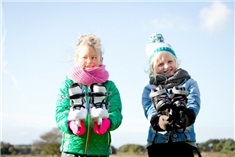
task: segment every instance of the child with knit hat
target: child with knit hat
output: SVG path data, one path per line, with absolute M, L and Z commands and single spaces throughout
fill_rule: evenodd
M 75 57 L 75 66 L 70 69 L 65 79 L 60 88 L 57 101 L 55 118 L 59 129 L 63 132 L 61 144 L 61 149 L 62 157 L 108 157 L 111 153 L 111 136 L 110 132 L 116 129 L 121 125 L 122 119 L 122 106 L 119 91 L 114 83 L 110 80 L 108 80 L 109 76 L 108 72 L 103 64 L 103 59 L 101 47 L 101 42 L 99 37 L 92 34 L 82 35 L 79 39 L 76 50 Z
M 200 109 L 200 91 L 197 82 L 193 79 L 191 77 L 187 71 L 179 67 L 179 63 L 175 52 L 171 46 L 165 42 L 162 34 L 155 33 L 150 37 L 146 47 L 146 52 L 149 60 L 150 68 L 149 74 L 150 80 L 148 85 L 144 88 L 142 96 L 142 104 L 146 118 L 149 120 L 150 124 L 147 141 L 148 157 L 157 157 L 181 156 L 194 157 L 194 151 L 197 151 L 198 155 L 201 156 L 196 146 L 196 140 L 194 128 L 194 123 Z

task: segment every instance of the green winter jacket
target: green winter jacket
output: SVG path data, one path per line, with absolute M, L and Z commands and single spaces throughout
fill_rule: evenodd
M 74 135 L 68 127 L 68 116 L 70 103 L 70 99 L 65 95 L 68 95 L 68 89 L 74 82 L 66 76 L 66 80 L 62 83 L 57 100 L 56 108 L 56 112 L 55 116 L 56 122 L 59 128 L 63 132 L 62 136 L 61 147 L 61 152 L 74 153 L 78 154 L 91 155 L 110 155 L 111 153 L 110 144 L 111 146 L 111 136 L 110 131 L 117 129 L 120 125 L 122 121 L 122 105 L 120 96 L 119 92 L 117 88 L 113 82 L 109 80 L 104 83 L 106 90 L 111 92 L 111 96 L 106 96 L 105 100 L 109 105 L 108 110 L 109 114 L 109 118 L 111 123 L 110 127 L 107 132 L 101 135 L 94 133 L 93 128 L 93 121 L 90 117 L 89 112 L 85 120 L 86 132 L 80 136 Z

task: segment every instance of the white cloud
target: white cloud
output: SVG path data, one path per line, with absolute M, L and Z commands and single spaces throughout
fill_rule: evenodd
M 217 1 L 216 1 L 212 3 L 210 7 L 206 7 L 201 10 L 200 15 L 201 21 L 200 25 L 201 29 L 211 32 L 217 31 L 222 29 L 228 21 L 229 17 L 231 13 L 231 11 L 226 5 L 221 2 Z
M 156 30 L 167 29 L 178 29 L 182 31 L 187 31 L 189 28 L 189 24 L 187 20 L 183 17 L 175 16 L 165 16 L 162 18 L 152 19 L 154 20 L 150 21 L 150 25 L 154 27 L 155 27 Z

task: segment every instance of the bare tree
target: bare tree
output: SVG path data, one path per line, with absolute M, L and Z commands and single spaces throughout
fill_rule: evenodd
M 37 141 L 34 142 L 33 146 L 34 150 L 33 153 L 38 154 L 38 152 L 43 155 L 47 155 L 60 156 L 60 145 L 62 132 L 57 128 L 53 128 L 52 130 L 40 136 L 41 139 Z

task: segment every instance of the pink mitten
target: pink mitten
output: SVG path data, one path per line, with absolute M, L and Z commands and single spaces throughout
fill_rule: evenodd
M 77 125 L 75 121 L 76 120 L 72 120 L 68 122 L 68 125 L 70 129 L 74 134 L 79 136 L 85 133 L 86 129 L 84 124 L 84 120 L 81 120 L 80 122 L 80 126 Z
M 95 123 L 94 121 L 94 132 L 98 134 L 103 134 L 107 131 L 110 126 L 110 120 L 108 118 L 104 118 L 103 120 L 102 118 L 102 123 L 99 127 L 97 120 Z

